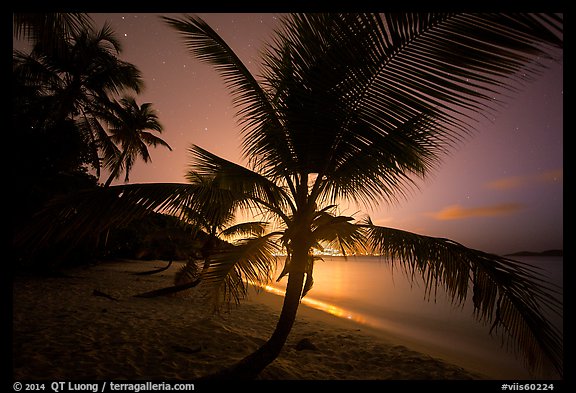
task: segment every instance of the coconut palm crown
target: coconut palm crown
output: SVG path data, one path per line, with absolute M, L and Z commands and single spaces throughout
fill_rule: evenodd
M 151 160 L 147 145 L 155 146 L 160 145 L 172 150 L 169 144 L 151 132 L 155 131 L 161 133 L 163 128 L 158 119 L 157 113 L 153 110 L 151 102 L 138 105 L 134 97 L 126 96 L 118 101 L 108 105 L 113 109 L 108 112 L 104 111 L 101 116 L 109 121 L 108 131 L 110 134 L 109 138 L 105 137 L 100 140 L 103 150 L 109 154 L 105 155 L 107 165 L 111 168 L 111 172 L 105 184 L 106 187 L 110 185 L 112 180 L 119 177 L 123 167 L 125 174 L 125 182 L 129 182 L 129 175 L 138 155 L 146 163 Z M 117 146 L 121 146 L 121 153 Z
M 187 49 L 197 59 L 213 66 L 230 90 L 241 127 L 242 147 L 249 166 L 239 165 L 192 145 L 192 171 L 202 178 L 218 179 L 218 186 L 234 195 L 240 208 L 256 209 L 276 228 L 213 258 L 210 281 L 223 280 L 237 264 L 254 262 L 254 266 L 267 266 L 271 242 L 284 249 L 287 255 L 281 277 L 288 276 L 283 306 L 275 331 L 265 345 L 236 364 L 209 378 L 253 378 L 278 356 L 292 328 L 302 296 L 312 288 L 314 259 L 311 253 L 329 243 L 347 253 L 360 250 L 384 255 L 407 273 L 422 276 L 431 298 L 438 287 L 444 288 L 457 305 L 471 296 L 476 318 L 498 332 L 533 370 L 549 364 L 562 374 L 562 335 L 547 317 L 563 312 L 554 287 L 529 265 L 466 247 L 454 241 L 374 225 L 368 216 L 352 217 L 338 214 L 337 205 L 341 200 L 369 207 L 404 200 L 418 183 L 439 166 L 446 153 L 473 131 L 481 118 L 494 115 L 511 96 L 545 69 L 545 60 L 557 58 L 562 46 L 562 19 L 559 15 L 429 13 L 355 14 L 298 14 L 286 16 L 264 51 L 261 75 L 254 76 L 216 31 L 197 16 L 162 19 L 179 33 Z M 162 210 L 176 214 L 205 202 L 186 184 L 138 184 L 111 187 L 98 195 L 91 192 L 55 202 L 51 212 L 58 211 L 63 227 L 29 236 L 37 244 L 81 235 L 83 231 L 97 231 L 151 210 Z

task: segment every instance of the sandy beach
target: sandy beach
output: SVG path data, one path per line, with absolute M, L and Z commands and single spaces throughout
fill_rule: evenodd
M 253 351 L 269 337 L 275 326 L 281 305 L 281 297 L 265 292 L 254 293 L 238 307 L 213 316 L 205 301 L 191 293 L 184 295 L 153 298 L 138 298 L 133 295 L 172 284 L 177 264 L 162 273 L 142 276 L 132 274 L 165 266 L 164 261 L 114 261 L 68 270 L 64 277 L 16 277 L 13 287 L 13 378 L 20 380 L 192 380 L 232 364 Z M 280 356 L 258 378 L 267 380 L 430 380 L 490 379 L 485 376 L 398 344 L 393 339 L 356 323 L 301 305 L 295 326 Z M 310 349 L 300 349 L 298 343 L 305 339 L 314 346 Z

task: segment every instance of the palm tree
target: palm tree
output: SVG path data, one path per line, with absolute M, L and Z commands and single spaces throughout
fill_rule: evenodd
M 161 133 L 163 129 L 154 110 L 151 103 L 145 103 L 139 106 L 134 97 L 124 97 L 114 107 L 112 116 L 107 116 L 107 112 L 101 114 L 108 120 L 111 125 L 108 129 L 111 135 L 100 140 L 102 145 L 110 143 L 121 146 L 121 153 L 116 149 L 111 148 L 107 151 L 113 150 L 115 154 L 107 157 L 108 165 L 111 169 L 111 173 L 104 186 L 108 188 L 112 180 L 119 177 L 123 168 L 125 175 L 125 181 L 129 182 L 129 174 L 138 155 L 146 163 L 150 161 L 150 157 L 147 146 L 155 146 L 160 145 L 165 147 L 172 151 L 171 147 L 162 139 L 147 130 L 154 131 Z
M 561 42 L 548 25 L 559 26 L 559 19 L 555 16 L 393 14 L 389 15 L 311 14 L 288 17 L 264 56 L 263 83 L 258 83 L 218 34 L 198 17 L 165 20 L 179 31 L 195 57 L 214 66 L 232 91 L 243 128 L 244 152 L 256 172 L 277 184 L 284 193 L 281 207 L 262 201 L 286 226 L 284 241 L 288 252 L 287 265 L 288 279 L 284 304 L 276 330 L 268 342 L 229 371 L 231 375 L 252 377 L 277 357 L 292 327 L 303 291 L 312 275 L 311 250 L 315 243 L 316 219 L 324 206 L 345 199 L 370 205 L 383 201 L 392 202 L 414 182 L 413 176 L 424 177 L 459 137 L 471 131 L 470 120 L 474 114 L 495 110 L 491 96 L 503 86 L 512 89 L 515 75 L 523 68 L 527 75 L 538 69 L 528 60 L 546 54 L 536 42 L 561 47 Z M 505 270 L 506 279 L 519 278 L 515 273 L 516 265 L 500 258 L 464 248 L 453 242 L 414 235 L 392 229 L 376 227 L 368 220 L 355 228 L 364 230 L 372 249 L 401 260 L 405 267 L 420 272 L 431 287 L 442 283 L 453 297 L 464 299 L 470 276 L 476 292 L 480 283 L 490 282 L 492 286 L 475 293 L 475 307 L 479 310 L 479 317 L 505 327 L 522 344 L 535 345 L 526 341 L 525 331 L 532 329 L 527 321 L 518 322 L 529 315 L 518 303 L 533 302 L 528 286 L 512 295 L 499 274 Z M 210 171 L 225 172 L 228 167 L 205 155 L 200 164 Z M 546 350 L 561 351 L 557 335 Z M 516 314 L 502 318 L 501 308 L 514 308 Z M 349 222 L 351 218 L 331 217 L 336 223 Z
M 21 88 L 34 89 L 37 93 L 37 105 L 44 115 L 42 129 L 57 129 L 67 122 L 74 122 L 85 144 L 93 149 L 88 162 L 96 169 L 99 176 L 100 164 L 98 140 L 102 140 L 105 135 L 97 125 L 96 112 L 101 112 L 103 107 L 107 107 L 115 96 L 128 91 L 139 93 L 144 87 L 140 72 L 134 65 L 123 61 L 117 57 L 123 49 L 109 24 L 105 24 L 99 31 L 95 31 L 90 24 L 78 26 L 72 23 L 73 27 L 43 29 L 39 31 L 65 31 L 66 33 L 50 39 L 52 44 L 49 49 L 44 41 L 35 42 L 30 54 L 15 50 L 13 54 L 13 77 L 21 83 Z M 76 19 L 68 17 L 46 17 L 46 24 L 51 26 L 56 22 Z
M 148 145 L 162 145 L 172 151 L 171 147 L 163 140 L 149 131 L 156 131 L 160 134 L 163 130 L 151 103 L 145 103 L 139 106 L 133 97 L 125 96 L 118 102 L 114 101 L 109 104 L 95 110 L 96 116 L 105 119 L 109 125 L 107 129 L 111 136 L 102 128 L 100 122 L 92 121 L 100 136 L 98 141 L 107 167 L 111 169 L 110 174 L 103 187 L 109 187 L 112 181 L 120 176 L 123 168 L 125 173 L 125 182 L 129 182 L 129 174 L 136 159 L 140 156 L 146 164 L 151 160 L 148 150 Z M 109 231 L 107 231 L 104 240 L 104 248 L 107 247 Z M 121 145 L 121 153 L 117 146 Z
M 548 362 L 562 374 L 562 333 L 547 320 L 549 313 L 562 314 L 562 303 L 555 298 L 555 289 L 529 266 L 513 260 L 466 247 L 454 241 L 374 225 L 368 217 L 357 218 L 337 215 L 337 205 L 342 199 L 367 206 L 396 202 L 439 165 L 445 153 L 472 131 L 478 118 L 497 111 L 501 102 L 544 69 L 541 59 L 553 58 L 555 48 L 562 48 L 562 19 L 558 15 L 492 14 L 396 14 L 307 14 L 286 16 L 263 55 L 262 73 L 258 79 L 252 75 L 225 41 L 198 16 L 163 19 L 179 32 L 195 57 L 214 66 L 231 90 L 242 129 L 243 150 L 249 161 L 249 169 L 214 155 L 197 146 L 192 146 L 194 171 L 201 176 L 219 178 L 219 187 L 232 193 L 242 208 L 258 209 L 277 228 L 246 247 L 219 254 L 211 268 L 211 281 L 224 280 L 237 265 L 246 261 L 241 252 L 269 249 L 273 241 L 288 253 L 282 275 L 288 277 L 283 307 L 275 330 L 267 342 L 238 363 L 209 378 L 253 378 L 278 356 L 293 326 L 301 299 L 313 284 L 314 251 L 328 241 L 348 253 L 360 249 L 385 255 L 407 272 L 421 275 L 431 296 L 442 286 L 457 304 L 471 295 L 477 320 L 492 325 L 491 332 L 500 331 L 533 370 Z M 87 192 L 54 203 L 53 208 L 37 219 L 38 226 L 54 220 L 54 211 L 64 225 L 41 231 L 32 231 L 24 237 L 38 245 L 51 241 L 75 241 L 87 234 L 152 210 L 178 213 L 195 204 L 192 188 L 182 184 L 148 184 L 111 187 L 100 193 Z M 250 260 L 266 263 L 267 253 L 262 252 Z
M 216 258 L 222 258 L 222 248 L 226 246 L 229 255 L 232 249 L 238 248 L 238 244 L 227 243 L 227 241 L 242 236 L 241 244 L 245 245 L 256 240 L 265 233 L 266 222 L 256 221 L 236 223 L 235 213 L 240 203 L 239 196 L 220 184 L 225 180 L 215 176 L 202 175 L 190 169 L 185 175 L 189 183 L 189 192 L 195 196 L 186 206 L 177 205 L 181 213 L 181 219 L 195 230 L 190 234 L 191 238 L 197 237 L 198 232 L 201 231 L 206 234 L 198 248 L 197 255 L 191 255 L 188 262 L 177 274 L 175 285 L 150 291 L 135 296 L 140 297 L 153 297 L 171 294 L 198 286 L 209 272 L 216 254 L 220 254 Z M 238 302 L 243 295 L 243 290 L 238 285 L 230 284 L 225 286 L 229 296 Z M 276 265 L 271 263 L 264 263 L 261 269 L 256 268 L 257 274 L 268 278 Z M 202 269 L 198 271 L 197 258 L 202 262 Z M 223 284 L 220 279 L 216 279 L 217 288 Z M 217 307 L 218 302 L 214 302 Z

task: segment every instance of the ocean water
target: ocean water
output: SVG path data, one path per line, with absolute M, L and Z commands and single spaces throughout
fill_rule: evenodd
M 410 281 L 399 267 L 393 268 L 383 257 L 357 257 L 323 257 L 324 261 L 316 261 L 314 268 L 314 286 L 303 300 L 304 304 L 385 332 L 406 345 L 498 379 L 527 379 L 536 378 L 528 373 L 521 360 L 501 347 L 501 338 L 489 336 L 489 327 L 474 320 L 471 298 L 460 306 L 454 304 L 440 287 L 434 299 L 427 300 L 421 279 Z M 541 268 L 550 281 L 561 287 L 563 286 L 563 257 L 515 257 L 515 259 Z M 268 289 L 280 293 L 284 293 L 286 278 Z M 552 373 L 546 373 L 543 378 L 558 378 Z M 555 324 L 562 326 L 562 318 L 556 318 Z

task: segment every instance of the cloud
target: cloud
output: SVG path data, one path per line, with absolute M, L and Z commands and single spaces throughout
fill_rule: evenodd
M 430 216 L 437 220 L 454 220 L 471 218 L 476 217 L 482 217 L 501 216 L 511 214 L 523 208 L 523 205 L 516 203 L 507 203 L 503 204 L 499 204 L 487 206 L 466 208 L 459 205 L 454 205 L 448 206 L 436 212 L 429 213 Z
M 514 176 L 502 178 L 486 183 L 487 188 L 502 190 L 516 189 L 517 188 L 538 184 L 552 183 L 557 182 L 562 182 L 563 178 L 563 168 L 551 171 L 543 172 L 531 175 L 519 176 Z

